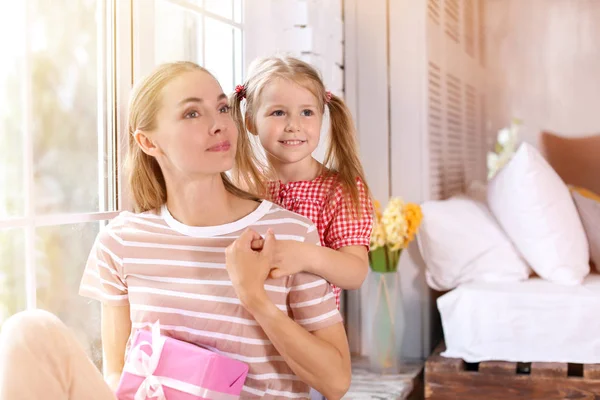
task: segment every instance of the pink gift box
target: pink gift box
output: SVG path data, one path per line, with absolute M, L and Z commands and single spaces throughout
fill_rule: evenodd
M 245 363 L 226 357 L 189 343 L 160 335 L 160 329 L 158 323 L 153 326 L 153 332 L 142 330 L 135 332 L 132 344 L 116 394 L 119 400 L 197 400 L 201 399 L 228 400 L 238 399 L 243 387 L 249 369 Z

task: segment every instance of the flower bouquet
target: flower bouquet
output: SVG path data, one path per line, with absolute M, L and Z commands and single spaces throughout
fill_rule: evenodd
M 375 210 L 374 223 L 370 246 L 370 265 L 373 271 L 380 272 L 396 272 L 401 253 L 414 238 L 422 219 L 422 213 L 419 205 L 412 203 L 405 203 L 400 197 L 392 197 L 382 214 L 379 202 L 375 201 Z

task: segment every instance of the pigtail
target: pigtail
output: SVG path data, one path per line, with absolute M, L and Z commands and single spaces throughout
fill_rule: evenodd
M 236 125 L 238 132 L 238 138 L 235 165 L 231 172 L 232 179 L 232 183 L 236 185 L 243 190 L 251 193 L 261 198 L 265 198 L 267 194 L 265 182 L 260 169 L 260 163 L 253 150 L 249 135 L 246 126 L 244 117 L 242 111 L 242 104 L 245 94 L 245 89 L 240 90 L 241 86 L 237 86 L 236 91 L 230 97 L 229 102 L 231 115 Z
M 357 186 L 357 180 L 361 181 L 364 187 L 367 198 L 370 198 L 370 192 L 365 177 L 362 165 L 359 158 L 355 127 L 351 115 L 350 111 L 342 99 L 335 95 L 327 93 L 327 105 L 329 108 L 331 125 L 330 138 L 324 161 L 324 165 L 338 173 L 338 177 L 345 190 L 349 197 L 346 201 L 350 202 L 356 215 L 360 217 L 362 208 L 359 190 Z

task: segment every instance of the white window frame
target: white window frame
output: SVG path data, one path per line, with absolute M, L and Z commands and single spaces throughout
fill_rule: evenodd
M 104 221 L 116 217 L 118 211 L 70 213 L 43 215 L 36 215 L 35 208 L 34 162 L 32 126 L 30 122 L 33 117 L 31 101 L 32 96 L 30 82 L 31 77 L 30 52 L 30 12 L 27 1 L 21 2 L 25 10 L 25 24 L 24 35 L 25 49 L 22 75 L 24 83 L 22 93 L 23 111 L 21 128 L 23 132 L 23 152 L 24 212 L 22 217 L 0 219 L 0 229 L 23 229 L 25 240 L 24 244 L 26 309 L 33 309 L 37 307 L 37 292 L 35 250 L 35 234 L 36 228 L 42 227 Z M 114 83 L 111 70 L 112 57 L 107 57 L 108 51 L 111 51 L 113 42 L 111 29 L 112 25 L 106 25 L 110 20 L 109 16 L 113 9 L 113 0 L 98 0 L 98 15 L 102 17 L 98 25 L 98 82 L 106 82 L 106 86 L 100 86 L 98 92 L 98 131 L 105 134 L 98 134 L 99 209 L 112 209 L 116 206 L 115 173 L 109 169 L 107 175 L 104 162 L 106 150 L 114 154 L 113 125 L 113 93 Z
M 22 119 L 23 143 L 24 214 L 20 217 L 0 218 L 0 230 L 23 229 L 25 241 L 24 245 L 26 309 L 37 309 L 37 291 L 35 249 L 35 228 L 107 221 L 117 216 L 121 210 L 130 210 L 132 206 L 123 164 L 128 148 L 128 101 L 134 81 L 149 71 L 154 64 L 152 43 L 145 44 L 145 52 L 137 51 L 134 45 L 145 33 L 140 30 L 137 22 L 141 12 L 147 17 L 154 18 L 153 7 L 138 7 L 139 0 L 98 0 L 98 13 L 101 17 L 98 26 L 98 82 L 103 82 L 98 91 L 98 131 L 105 134 L 98 134 L 99 210 L 116 210 L 103 212 L 89 212 L 36 215 L 35 208 L 34 161 L 31 119 L 32 114 L 30 101 L 32 97 L 30 82 L 31 70 L 29 48 L 30 15 L 27 2 L 22 2 L 25 9 L 25 61 L 22 70 L 24 81 L 23 96 L 24 114 Z M 188 0 L 160 0 L 183 8 L 203 17 L 203 29 L 205 29 L 204 18 L 208 17 L 241 31 L 243 50 L 243 24 L 213 13 Z M 111 165 L 105 167 L 105 154 L 110 154 Z M 202 34 L 202 48 L 204 53 L 206 37 Z M 244 72 L 245 68 L 242 52 L 240 62 Z M 242 0 L 242 17 L 244 4 Z
M 154 1 L 150 1 L 151 5 L 147 5 L 143 0 L 129 0 L 132 1 L 133 24 L 132 28 L 133 43 L 146 43 L 142 52 L 140 47 L 133 45 L 133 76 L 134 80 L 145 75 L 150 72 L 155 63 L 154 52 L 154 44 L 147 38 L 153 38 L 153 32 L 148 32 L 147 29 L 153 26 L 148 21 L 154 21 L 155 17 L 154 12 Z M 190 0 L 158 0 L 181 8 L 186 11 L 193 13 L 202 18 L 202 53 L 201 57 L 203 64 L 206 60 L 205 48 L 206 38 L 206 18 L 210 18 L 230 27 L 239 29 L 242 34 L 242 49 L 244 45 L 244 23 L 235 21 L 233 17 L 230 19 L 208 11 L 203 7 Z M 245 72 L 244 55 L 242 50 L 241 59 L 239 61 L 242 66 L 242 71 Z M 242 0 L 241 10 L 242 22 L 244 14 L 244 0 Z M 232 69 L 235 75 L 235 57 Z M 220 0 L 231 2 L 233 7 L 234 0 Z M 142 24 L 137 21 L 146 21 Z

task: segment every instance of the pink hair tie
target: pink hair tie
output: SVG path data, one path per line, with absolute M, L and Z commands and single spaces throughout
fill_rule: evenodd
M 331 101 L 332 97 L 332 93 L 330 91 L 326 91 L 325 98 L 326 103 L 329 104 Z
M 246 98 L 246 89 L 245 85 L 237 85 L 235 89 L 237 96 L 240 100 Z

